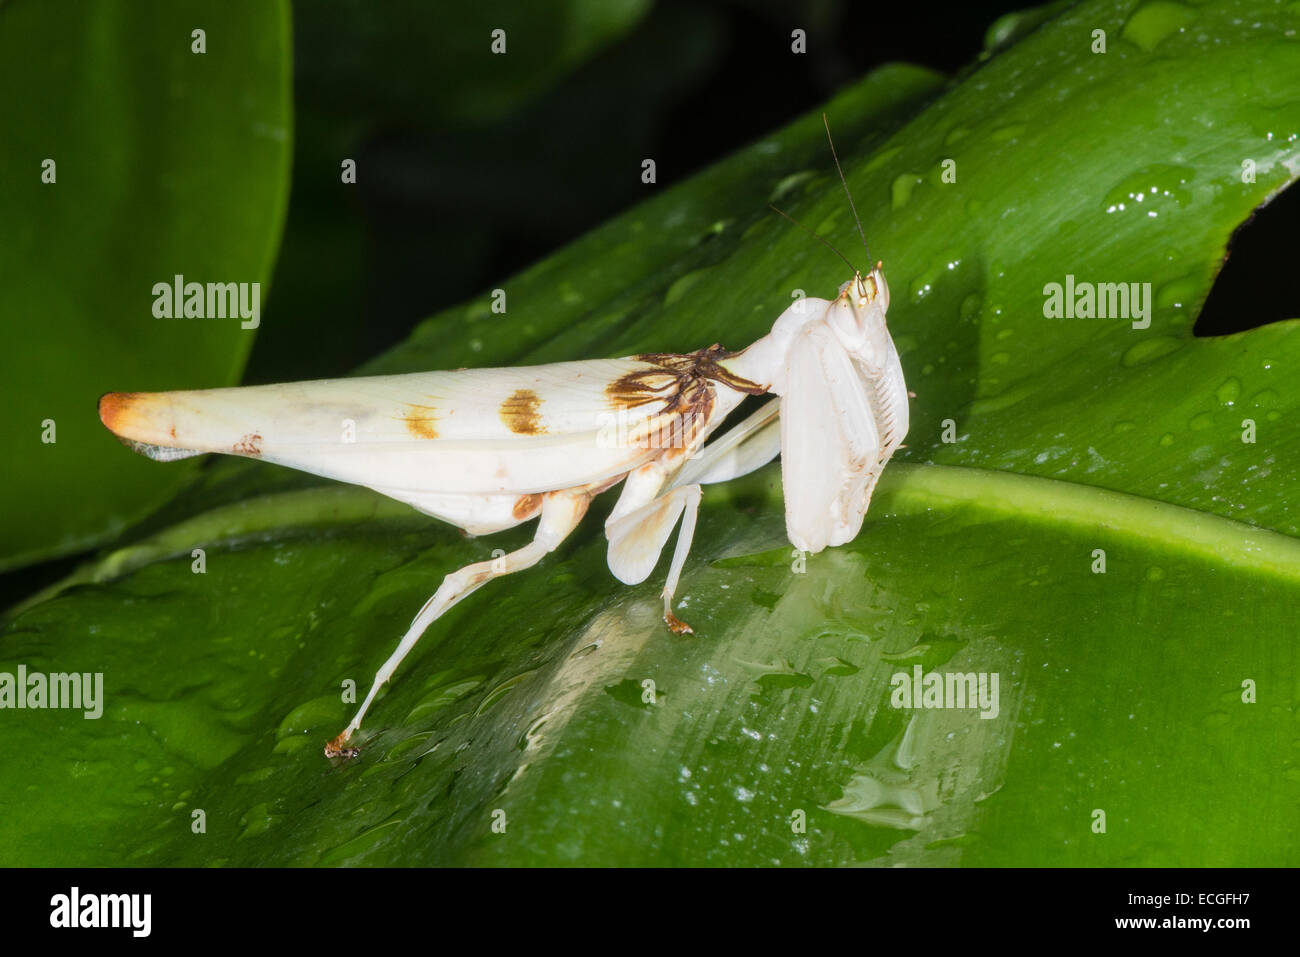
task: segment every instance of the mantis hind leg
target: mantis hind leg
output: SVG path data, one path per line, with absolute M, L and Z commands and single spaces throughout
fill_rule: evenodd
M 447 575 L 438 589 L 417 614 L 395 650 L 376 673 L 371 687 L 360 708 L 343 732 L 326 744 L 324 752 L 327 757 L 354 758 L 360 751 L 349 744 L 382 686 L 387 683 L 430 625 L 449 609 L 488 581 L 532 566 L 557 547 L 576 528 L 586 511 L 591 498 L 590 492 L 552 492 L 545 496 L 535 537 L 528 545 L 498 558 L 469 565 Z

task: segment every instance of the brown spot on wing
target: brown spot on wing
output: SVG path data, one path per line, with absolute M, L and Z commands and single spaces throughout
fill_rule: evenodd
M 243 436 L 234 446 L 232 451 L 236 454 L 258 457 L 262 454 L 261 446 L 262 438 L 261 434 L 251 433 Z
M 532 390 L 522 389 L 516 391 L 501 404 L 499 414 L 502 421 L 513 433 L 525 435 L 537 435 L 545 432 L 540 423 L 539 409 L 542 400 Z
M 430 439 L 437 438 L 435 410 L 432 406 L 411 405 L 411 410 L 404 419 L 409 432 L 417 438 Z
M 669 401 L 673 393 L 679 386 L 679 378 L 674 372 L 660 368 L 653 368 L 629 372 L 608 384 L 605 389 L 606 395 L 615 409 L 630 409 L 655 401 Z
M 543 500 L 543 495 L 536 493 L 520 496 L 513 507 L 512 514 L 516 519 L 524 520 L 533 516 L 540 510 Z

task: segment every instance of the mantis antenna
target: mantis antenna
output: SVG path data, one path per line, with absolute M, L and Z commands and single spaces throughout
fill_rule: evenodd
M 816 233 L 812 230 L 772 204 L 768 204 L 771 209 L 801 229 L 820 242 L 832 251 L 852 269 L 856 275 L 859 271 L 837 248 L 824 238 Z
M 823 112 L 823 120 L 833 158 L 858 229 L 868 256 L 868 263 L 871 258 L 864 231 L 838 158 L 829 127 L 827 116 Z

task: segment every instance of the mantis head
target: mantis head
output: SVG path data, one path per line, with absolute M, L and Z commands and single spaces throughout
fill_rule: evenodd
M 881 261 L 865 276 L 856 271 L 854 277 L 840 287 L 839 296 L 827 309 L 826 320 L 847 351 L 871 370 L 882 368 L 889 353 L 890 336 L 886 324 L 886 313 L 891 300 Z

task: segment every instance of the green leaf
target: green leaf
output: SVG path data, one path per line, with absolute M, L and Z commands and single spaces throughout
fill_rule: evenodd
M 777 467 L 708 491 L 679 609 L 698 634 L 674 637 L 658 619 L 658 578 L 628 589 L 607 574 L 600 512 L 543 564 L 473 595 L 433 626 L 372 711 L 359 760 L 332 768 L 319 752 L 352 711 L 338 699 L 342 680 L 364 689 L 412 615 L 447 571 L 527 541 L 528 529 L 477 541 L 360 491 L 317 484 L 251 463 L 222 463 L 146 537 L 108 554 L 15 618 L 0 645 L 0 670 L 103 671 L 106 705 L 98 722 L 71 711 L 28 711 L 9 723 L 11 770 L 0 777 L 0 858 L 7 863 L 636 864 L 1294 865 L 1298 802 L 1293 616 L 1300 551 L 1290 500 L 1300 459 L 1294 321 L 1209 341 L 1190 332 L 1234 228 L 1300 171 L 1300 15 L 1269 4 L 1208 4 L 1176 12 L 1107 1 L 1070 7 L 941 92 L 934 76 L 899 66 L 874 73 L 827 106 L 847 176 L 893 290 L 890 322 L 915 399 L 909 445 L 887 471 L 862 534 L 852 544 L 800 559 L 785 542 Z M 819 111 L 623 216 L 508 282 L 510 313 L 493 317 L 483 299 L 429 320 L 404 346 L 366 366 L 369 372 L 566 359 L 748 342 L 765 332 L 796 288 L 826 296 L 848 277 L 826 250 L 764 209 L 770 199 L 852 254 L 854 229 L 825 153 Z M 1087 282 L 1151 282 L 1155 305 L 1148 328 L 1124 319 L 1047 319 L 1044 288 L 1070 275 Z M 915 670 L 998 676 L 996 709 L 899 709 L 891 698 Z M 193 547 L 206 547 L 206 575 L 191 573 Z M 1094 29 L 1107 33 L 1107 53 L 1092 53 Z
M 7 333 L 0 368 L 9 398 L 1 447 L 10 502 L 0 540 L 0 570 L 88 548 L 120 532 L 193 476 L 191 464 L 163 472 L 123 454 L 94 416 L 97 396 L 109 390 L 218 386 L 236 383 L 255 334 L 238 320 L 155 319 L 153 285 L 183 274 L 187 281 L 260 283 L 264 294 L 287 202 L 290 128 L 288 11 L 285 2 L 84 3 L 17 1 L 0 5 L 0 86 L 9 91 L 0 120 L 8 140 L 0 156 L 0 223 L 0 309 Z M 194 29 L 205 30 L 206 53 L 191 53 Z

